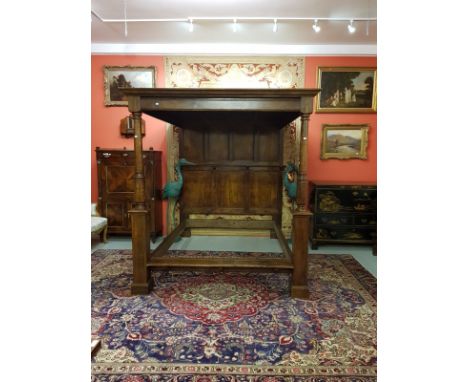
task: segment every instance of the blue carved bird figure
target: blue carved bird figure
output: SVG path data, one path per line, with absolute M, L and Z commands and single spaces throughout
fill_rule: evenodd
M 187 165 L 194 165 L 194 163 L 189 161 L 184 158 L 182 158 L 176 163 L 175 168 L 177 179 L 174 181 L 169 182 L 164 186 L 162 196 L 163 199 L 173 199 L 174 203 L 172 213 L 172 221 L 175 222 L 175 214 L 176 206 L 182 191 L 183 185 L 183 177 L 181 167 Z M 167 221 L 169 225 L 169 207 L 168 205 L 167 214 Z
M 296 202 L 297 194 L 297 176 L 299 172 L 298 167 L 294 163 L 288 162 L 284 170 L 283 177 L 283 182 L 286 192 L 294 207 L 294 203 Z

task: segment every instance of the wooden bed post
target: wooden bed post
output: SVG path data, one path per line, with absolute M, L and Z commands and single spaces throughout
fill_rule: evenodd
M 134 138 L 135 164 L 135 183 L 134 204 L 129 212 L 131 216 L 132 236 L 133 274 L 133 281 L 131 287 L 131 291 L 132 295 L 139 294 L 148 294 L 151 288 L 150 272 L 147 267 L 147 263 L 150 253 L 150 215 L 145 202 L 145 185 L 143 161 L 143 152 L 141 130 L 141 120 L 140 97 L 130 95 L 128 105 L 135 133 Z
M 312 99 L 307 97 L 302 99 L 301 108 L 301 128 L 300 151 L 300 161 L 298 183 L 297 209 L 293 214 L 293 246 L 292 250 L 293 254 L 293 262 L 294 268 L 292 278 L 291 297 L 296 298 L 309 298 L 309 292 L 307 284 L 308 263 L 307 259 L 308 253 L 308 242 L 310 219 L 311 215 L 308 204 L 308 191 L 307 168 L 308 124 L 312 106 Z

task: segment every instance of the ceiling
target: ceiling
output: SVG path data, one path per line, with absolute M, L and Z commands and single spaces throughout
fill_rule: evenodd
M 377 0 L 91 0 L 91 24 L 92 52 L 104 54 L 123 53 L 184 54 L 276 54 L 375 55 L 377 40 Z M 351 35 L 346 27 L 352 19 L 357 31 Z M 322 30 L 316 34 L 312 27 L 315 18 Z M 274 19 L 277 19 L 277 32 L 273 31 Z M 235 17 L 238 31 L 233 31 Z M 190 18 L 193 23 L 193 32 L 190 32 Z

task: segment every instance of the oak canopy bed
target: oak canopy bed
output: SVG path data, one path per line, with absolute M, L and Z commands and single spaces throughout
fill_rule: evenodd
M 307 155 L 308 120 L 313 108 L 313 99 L 320 89 L 237 89 L 129 88 L 123 90 L 128 100 L 128 107 L 134 129 L 135 169 L 135 192 L 134 205 L 130 211 L 132 226 L 133 274 L 132 294 L 147 294 L 152 289 L 150 274 L 151 268 L 210 268 L 264 270 L 271 269 L 292 272 L 291 283 L 291 297 L 308 298 L 307 277 L 307 259 L 310 212 L 308 208 Z M 184 189 L 180 203 L 180 223 L 162 242 L 154 251 L 150 250 L 149 210 L 145 204 L 141 124 L 142 112 L 178 127 L 181 131 L 180 156 L 196 164 L 184 168 Z M 284 257 L 264 258 L 181 258 L 164 256 L 175 239 L 183 233 L 196 228 L 237 228 L 270 230 L 279 241 Z M 281 200 L 282 190 L 281 173 L 283 168 L 280 129 L 300 117 L 301 128 L 297 201 L 292 220 L 292 252 L 289 248 L 281 230 Z M 217 216 L 246 216 L 246 219 L 203 219 L 199 216 Z

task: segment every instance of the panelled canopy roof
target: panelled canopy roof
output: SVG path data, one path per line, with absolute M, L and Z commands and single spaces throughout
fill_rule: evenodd
M 122 90 L 129 100 L 129 111 L 140 111 L 156 118 L 180 127 L 200 128 L 220 124 L 238 129 L 240 126 L 249 127 L 272 127 L 281 128 L 293 121 L 302 114 L 308 114 L 312 112 L 313 98 L 321 89 L 220 89 L 192 88 L 188 89 L 178 88 L 127 88 Z

